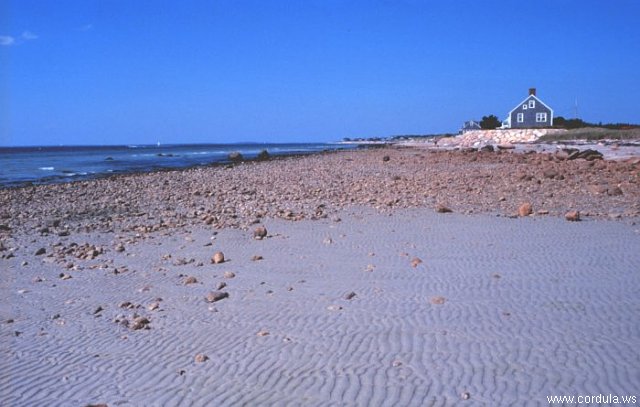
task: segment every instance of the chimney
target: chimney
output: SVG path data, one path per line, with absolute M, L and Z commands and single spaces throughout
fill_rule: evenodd
M 531 95 L 535 96 L 536 94 L 536 88 L 529 88 L 529 95 Z

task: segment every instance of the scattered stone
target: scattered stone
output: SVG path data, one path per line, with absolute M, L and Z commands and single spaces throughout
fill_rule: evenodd
M 159 309 L 160 305 L 158 302 L 153 302 L 147 306 L 147 308 L 149 311 L 153 311 Z
M 210 359 L 209 358 L 207 355 L 200 353 L 195 355 L 194 360 L 197 363 L 201 363 L 205 362 Z
M 183 286 L 184 285 L 194 284 L 198 282 L 196 278 L 192 276 L 188 276 L 190 277 L 185 278 L 183 282 Z
M 223 277 L 227 279 L 231 279 L 235 277 L 236 276 L 235 273 L 234 273 L 230 271 L 226 271 L 223 275 Z
M 493 146 L 494 145 L 488 144 L 479 149 L 480 152 L 494 152 L 495 150 Z
M 430 298 L 430 303 L 436 305 L 440 305 L 444 304 L 446 300 L 444 297 L 440 296 L 435 296 Z
M 262 337 L 268 336 L 270 334 L 269 332 L 265 330 L 262 330 L 257 333 L 257 336 Z
M 72 277 L 71 275 L 64 273 L 60 273 L 59 276 L 60 279 L 65 280 L 71 279 Z
M 518 215 L 521 217 L 529 216 L 533 213 L 533 209 L 531 203 L 527 202 L 525 202 L 519 207 L 518 211 Z
M 454 212 L 450 208 L 442 204 L 438 204 L 436 207 L 436 212 L 439 213 L 449 213 Z
M 105 309 L 101 306 L 98 306 L 93 312 L 94 316 L 95 315 L 99 313 Z
M 503 144 L 498 144 L 497 147 L 500 150 L 510 150 L 515 149 L 515 146 L 513 144 L 509 143 L 501 143 Z
M 575 210 L 574 210 L 567 212 L 565 215 L 565 219 L 568 221 L 580 221 L 580 212 Z
M 118 304 L 119 309 L 120 308 L 131 309 L 135 308 L 135 305 L 132 303 L 128 301 L 126 301 Z
M 221 282 L 219 282 L 216 289 L 219 290 L 221 290 L 227 286 L 227 283 L 223 281 Z
M 330 311 L 339 311 L 343 309 L 343 307 L 339 305 L 330 305 L 326 308 Z
M 228 292 L 218 291 L 213 291 L 209 293 L 208 293 L 205 299 L 206 302 L 211 303 L 216 302 L 229 297 L 229 293 Z
M 415 268 L 420 264 L 424 262 L 420 259 L 421 258 L 416 257 L 411 260 L 411 265 L 414 269 Z
M 211 259 L 211 263 L 215 264 L 219 264 L 224 262 L 225 260 L 224 254 L 223 253 L 219 251 L 220 252 L 216 252 Z
M 615 187 L 608 188 L 607 191 L 607 195 L 612 196 L 618 196 L 623 195 L 623 192 L 621 188 L 617 186 L 613 186 Z
M 263 260 L 263 256 L 259 255 L 254 255 L 253 257 L 252 255 L 251 261 L 258 261 Z
M 130 328 L 134 330 L 149 329 L 150 320 L 149 319 L 145 317 L 140 316 L 135 318 L 134 318 L 133 322 L 130 324 Z
M 356 293 L 352 291 L 344 295 L 344 299 L 346 300 L 350 300 L 356 297 L 357 294 Z
M 383 162 L 387 162 L 390 161 L 390 157 L 388 155 L 384 155 L 382 159 Z
M 119 252 L 124 252 L 125 250 L 125 248 L 123 244 L 121 243 L 119 244 L 115 247 L 115 251 L 121 253 Z
M 461 399 L 466 400 L 470 399 L 471 396 L 469 392 L 463 392 L 461 395 Z
M 263 226 L 258 226 L 254 231 L 253 235 L 255 240 L 261 240 L 267 237 L 267 229 Z
M 192 258 L 188 259 L 184 258 L 180 258 L 173 262 L 173 265 L 178 266 L 182 266 L 190 264 L 195 262 L 195 259 Z
M 38 256 L 42 255 L 46 253 L 46 249 L 42 247 L 38 249 L 37 249 L 35 253 L 36 256 Z

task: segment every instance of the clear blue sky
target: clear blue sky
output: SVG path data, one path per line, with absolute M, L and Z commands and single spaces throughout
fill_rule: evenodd
M 0 0 L 0 145 L 110 144 L 263 141 L 328 141 L 351 137 L 456 132 L 464 120 L 495 114 L 502 118 L 536 86 L 539 96 L 560 115 L 572 117 L 577 97 L 580 117 L 588 121 L 640 123 L 640 0 L 436 1 L 348 1 L 328 0 L 284 1 Z

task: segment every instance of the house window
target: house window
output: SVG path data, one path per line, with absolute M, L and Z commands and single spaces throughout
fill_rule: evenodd
M 533 100 L 529 100 L 529 108 L 533 108 L 531 109 L 535 108 L 535 100 L 531 99 Z
M 523 110 L 527 110 L 527 104 L 523 104 L 522 108 Z
M 524 121 L 524 113 L 518 113 L 517 116 L 517 122 L 519 123 L 523 123 Z
M 545 112 L 541 113 L 536 113 L 536 122 L 538 123 L 542 123 L 547 122 L 547 113 Z

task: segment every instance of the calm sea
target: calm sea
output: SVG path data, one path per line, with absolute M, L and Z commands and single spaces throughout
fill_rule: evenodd
M 240 152 L 245 159 L 255 158 L 262 150 L 267 150 L 271 156 L 279 156 L 295 154 L 309 154 L 323 151 L 358 148 L 356 145 L 332 143 L 267 144 L 263 143 L 244 143 L 238 144 L 145 145 L 115 146 L 76 146 L 54 147 L 0 147 L 0 188 L 31 184 L 59 183 L 107 176 L 113 174 L 149 172 L 158 170 L 187 168 L 228 162 L 230 152 Z

